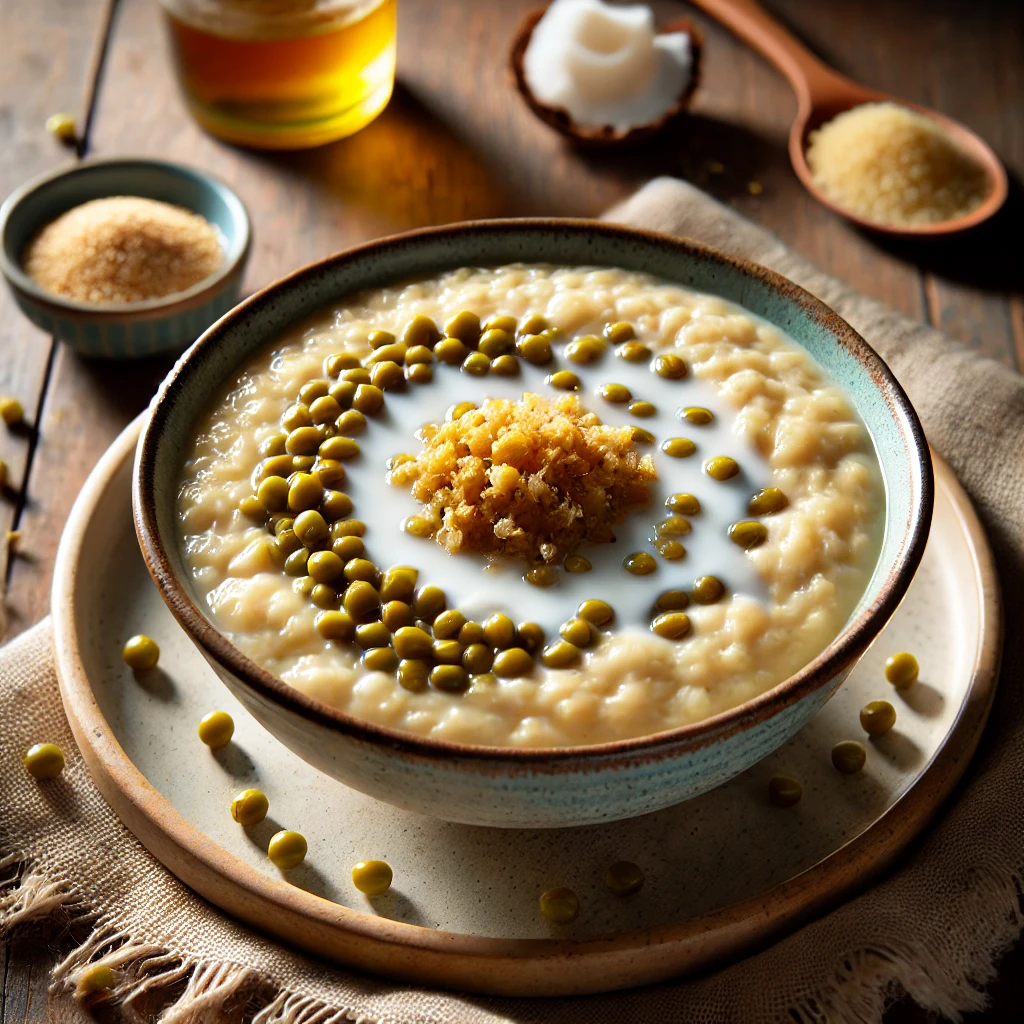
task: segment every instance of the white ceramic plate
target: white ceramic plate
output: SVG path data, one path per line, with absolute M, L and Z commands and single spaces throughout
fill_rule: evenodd
M 976 745 L 992 699 L 1000 642 L 999 601 L 990 551 L 969 503 L 950 471 L 938 462 L 935 516 L 925 557 L 908 595 L 884 632 L 834 698 L 792 741 L 744 774 L 701 798 L 639 819 L 590 828 L 515 832 L 444 823 L 393 808 L 343 786 L 305 764 L 256 724 L 233 698 L 172 618 L 145 570 L 132 528 L 129 485 L 138 421 L 122 434 L 91 475 L 69 518 L 58 557 L 53 597 L 59 671 L 65 707 L 96 784 L 139 839 L 178 876 L 214 903 L 284 940 L 377 973 L 483 992 L 533 994 L 590 992 L 649 982 L 735 955 L 830 905 L 881 868 L 920 829 L 951 789 Z M 264 855 L 270 834 L 282 827 L 300 830 L 310 843 L 303 866 L 282 875 Z M 396 873 L 392 892 L 370 901 L 350 883 L 351 865 L 364 858 L 385 858 Z M 571 886 L 580 896 L 581 912 L 572 926 L 555 926 L 538 915 L 538 895 L 556 885 Z M 122 642 L 138 631 L 153 636 L 163 650 L 158 669 L 136 678 L 120 659 Z M 251 785 L 267 792 L 271 812 L 263 824 L 247 831 L 231 820 L 232 794 Z M 201 715 L 218 707 L 231 712 L 237 725 L 232 745 L 213 754 L 195 736 Z M 616 898 L 602 884 L 606 866 L 620 858 L 637 862 L 647 876 L 643 890 L 630 898 Z M 858 709 L 878 697 L 895 703 L 898 723 L 890 734 L 869 742 L 858 724 Z M 898 649 L 918 654 L 922 679 L 903 695 L 884 680 L 882 662 Z M 867 766 L 856 776 L 841 776 L 830 764 L 830 748 L 841 739 L 859 739 L 868 746 Z M 805 785 L 801 803 L 784 811 L 767 803 L 766 784 L 775 773 L 796 776 Z

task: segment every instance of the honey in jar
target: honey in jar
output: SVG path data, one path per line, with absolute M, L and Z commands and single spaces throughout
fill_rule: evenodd
M 317 146 L 351 134 L 365 126 L 386 106 L 393 88 L 396 46 L 396 0 L 163 0 L 178 77 L 192 114 L 203 127 L 226 141 L 261 148 L 285 149 Z

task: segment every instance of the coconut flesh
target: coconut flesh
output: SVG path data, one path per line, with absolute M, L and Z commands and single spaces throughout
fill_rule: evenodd
M 525 79 L 536 100 L 546 105 L 565 109 L 576 124 L 588 127 L 608 125 L 622 131 L 659 120 L 673 106 L 688 85 L 693 71 L 690 38 L 685 32 L 656 34 L 653 10 L 644 4 L 613 6 L 600 0 L 554 0 L 534 29 L 522 61 Z

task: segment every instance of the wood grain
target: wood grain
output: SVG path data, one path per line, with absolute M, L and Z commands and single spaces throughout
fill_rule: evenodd
M 1024 263 L 1019 254 L 1019 234 L 1024 215 L 1020 178 L 1024 175 L 1024 135 L 1021 118 L 1021 98 L 1024 94 L 1024 4 L 981 0 L 971 15 L 984 18 L 990 27 L 983 38 L 972 33 L 964 35 L 958 7 L 946 0 L 929 19 L 919 19 L 926 9 L 925 0 L 913 0 L 912 9 L 921 27 L 913 57 L 924 74 L 929 101 L 955 118 L 968 121 L 995 148 L 1011 170 L 1011 194 L 1003 215 L 957 244 L 942 244 L 935 252 L 922 252 L 919 262 L 925 269 L 932 323 L 1018 371 L 1024 367 L 1015 343 L 1010 296 L 1024 287 Z M 943 54 L 942 62 L 927 59 L 929 54 Z
M 1011 196 L 1003 213 L 988 224 L 960 237 L 903 242 L 864 237 L 870 248 L 866 270 L 870 274 L 890 274 L 894 265 L 913 272 L 922 282 L 920 315 L 942 330 L 1011 367 L 1021 369 L 1009 299 L 1023 288 L 1020 261 L 1009 256 L 1019 248 L 1017 237 L 1022 220 L 1021 177 L 1024 172 L 1024 135 L 1019 114 L 1024 93 L 1024 5 L 992 0 L 903 0 L 899 5 L 842 0 L 816 5 L 797 0 L 776 0 L 770 5 L 825 59 L 856 80 L 934 108 L 970 126 L 996 148 L 1011 172 Z M 912 291 L 912 283 L 902 274 L 897 285 L 901 291 Z M 862 291 L 878 295 L 867 285 L 842 274 Z M 802 238 L 793 244 L 811 256 Z M 860 235 L 854 228 L 845 229 L 850 236 Z
M 0 954 L 0 962 L 3 966 L 2 983 L 3 1008 L 0 1017 L 1 1024 L 24 1024 L 45 1020 L 47 1016 L 47 993 L 49 985 L 49 964 L 52 953 L 42 941 L 31 940 L 9 944 Z
M 168 154 L 217 172 L 237 188 L 254 214 L 256 242 L 247 284 L 251 288 L 337 248 L 386 232 L 471 217 L 525 214 L 595 215 L 657 173 L 680 174 L 774 231 L 809 258 L 860 290 L 934 324 L 1009 365 L 1024 367 L 1024 306 L 1015 233 L 1024 218 L 1020 180 L 1024 172 L 1024 5 L 996 0 L 844 0 L 766 0 L 767 6 L 826 60 L 855 79 L 943 110 L 979 131 L 1007 161 L 1013 182 L 1008 211 L 986 228 L 953 242 L 882 245 L 818 206 L 799 187 L 785 157 L 785 136 L 795 106 L 787 87 L 774 71 L 718 27 L 680 3 L 656 0 L 660 17 L 691 16 L 706 34 L 707 58 L 692 117 L 669 135 L 627 154 L 581 154 L 533 118 L 510 87 L 504 64 L 510 36 L 523 11 L 540 1 L 400 0 L 399 85 L 386 113 L 354 138 L 304 153 L 265 156 L 227 147 L 202 134 L 186 115 L 173 83 L 153 0 L 121 0 L 102 77 L 95 63 L 110 0 L 0 0 L 3 52 L 0 62 L 0 193 L 73 156 L 41 131 L 46 115 L 65 108 L 84 118 L 93 82 L 100 82 L 92 135 L 95 152 Z M 18 558 L 8 567 L 11 634 L 46 613 L 53 553 L 71 502 L 90 468 L 114 435 L 146 402 L 167 364 L 90 364 L 61 349 L 50 366 L 51 342 L 19 317 L 5 291 L 0 298 L 0 391 L 20 397 L 41 430 L 26 489 L 19 491 L 34 438 L 11 433 L 0 445 L 16 487 L 0 510 L 0 532 L 18 516 L 32 559 Z M 23 946 L 9 947 L 0 1020 L 42 1020 Z M 1005 1019 L 1019 1007 L 1024 956 L 1019 947 L 1002 969 L 993 1019 Z M 892 1021 L 919 1021 L 924 1017 L 904 1002 L 889 1013 Z
M 400 6 L 399 81 L 392 104 L 378 120 L 352 138 L 307 152 L 263 155 L 225 146 L 201 132 L 188 116 L 175 85 L 163 38 L 160 11 L 150 0 L 125 0 L 119 5 L 90 139 L 92 152 L 164 154 L 216 171 L 238 190 L 253 214 L 255 243 L 247 284 L 255 288 L 302 264 L 350 244 L 385 233 L 465 218 L 534 213 L 594 216 L 657 173 L 683 174 L 777 230 L 840 276 L 913 314 L 921 314 L 921 291 L 914 268 L 872 250 L 870 243 L 816 205 L 794 180 L 785 157 L 785 138 L 793 102 L 777 75 L 715 25 L 704 21 L 711 53 L 692 119 L 668 136 L 624 155 L 578 152 L 531 115 L 512 86 L 505 63 L 508 42 L 530 0 L 493 5 L 404 3 Z M 53 548 L 72 501 L 88 471 L 115 434 L 148 401 L 144 371 L 107 368 L 82 385 L 83 362 L 61 352 L 43 412 L 39 473 L 31 480 L 35 506 L 25 514 L 25 534 L 38 539 L 40 559 L 36 567 L 16 566 L 10 582 L 11 601 L 26 617 L 41 614 L 47 603 Z M 104 381 L 112 394 L 128 397 L 113 414 L 104 398 Z M 680 4 L 660 3 L 661 17 L 679 14 Z M 720 175 L 707 170 L 714 159 L 726 167 Z M 131 393 L 120 381 L 125 371 L 133 376 Z M 751 181 L 764 188 L 759 197 L 749 194 Z M 94 416 L 88 395 L 98 399 Z
M 74 114 L 80 125 L 85 123 L 108 13 L 108 0 L 83 0 L 71 4 L 60 0 L 35 0 L 30 4 L 0 0 L 0 23 L 3 27 L 0 71 L 0 196 L 4 196 L 24 181 L 74 159 L 76 155 L 44 130 L 47 116 L 62 111 Z M 34 445 L 36 423 L 52 352 L 53 341 L 23 318 L 6 288 L 0 289 L 0 393 L 17 397 L 26 408 L 27 429 L 7 432 L 0 443 L 0 456 L 9 466 L 9 485 L 0 504 L 0 538 L 18 523 L 25 500 L 24 481 Z M 14 567 L 5 541 L 2 546 L 5 579 Z M 22 610 L 13 605 L 8 612 L 16 632 Z
M 625 154 L 580 153 L 530 115 L 510 84 L 502 56 L 528 0 L 496 5 L 402 3 L 399 82 L 394 100 L 382 117 L 351 139 L 303 153 L 264 155 L 226 147 L 201 132 L 188 117 L 176 91 L 162 40 L 159 9 L 147 0 L 123 0 L 115 23 L 91 140 L 96 153 L 167 152 L 218 172 L 237 187 L 254 212 L 256 244 L 247 284 L 252 288 L 330 251 L 382 233 L 463 218 L 532 213 L 595 215 L 657 172 L 683 175 L 774 230 L 829 271 L 910 314 L 923 317 L 1012 366 L 1023 343 L 1019 309 L 1006 301 L 1013 269 L 984 230 L 971 240 L 885 248 L 814 203 L 801 189 L 787 165 L 784 142 L 794 103 L 780 77 L 718 27 L 699 18 L 708 40 L 708 57 L 693 116 L 670 135 Z M 854 77 L 924 102 L 935 102 L 929 82 L 946 80 L 946 64 L 966 73 L 993 44 L 1000 57 L 1000 95 L 1021 96 L 1019 14 L 984 0 L 972 33 L 960 31 L 945 63 L 928 59 L 950 32 L 950 9 L 874 3 L 870 18 L 851 0 L 816 6 L 803 0 L 779 0 L 776 12 L 826 58 Z M 33 474 L 23 525 L 38 561 L 12 565 L 9 602 L 20 622 L 30 622 L 46 609 L 51 554 L 73 496 L 107 442 L 146 401 L 164 366 L 95 369 L 62 351 L 43 410 L 39 471 Z M 990 138 L 1013 149 L 1011 167 L 1024 165 L 1021 139 L 1008 104 L 990 104 L 983 89 L 960 92 L 953 114 L 976 126 L 980 120 L 994 125 Z M 40 390 L 46 361 L 35 357 L 22 372 Z M 1014 218 L 1004 216 L 993 226 L 994 242 L 1007 242 Z M 680 13 L 681 4 L 658 3 L 663 18 Z

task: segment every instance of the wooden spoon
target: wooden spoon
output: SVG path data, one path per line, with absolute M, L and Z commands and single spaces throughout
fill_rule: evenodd
M 798 109 L 789 134 L 789 154 L 793 168 L 805 188 L 822 204 L 859 225 L 876 232 L 905 237 L 946 235 L 972 227 L 991 217 L 1005 201 L 1008 191 L 1008 180 L 1004 166 L 993 150 L 977 135 L 962 125 L 930 109 L 862 86 L 831 69 L 810 52 L 754 0 L 690 0 L 697 6 L 726 26 L 770 61 L 789 81 L 797 96 Z M 840 206 L 823 192 L 814 181 L 806 159 L 805 148 L 808 133 L 840 113 L 863 103 L 880 101 L 896 102 L 936 121 L 970 157 L 985 169 L 989 182 L 988 195 L 978 207 L 965 216 L 940 222 L 919 224 L 882 224 L 870 221 Z

